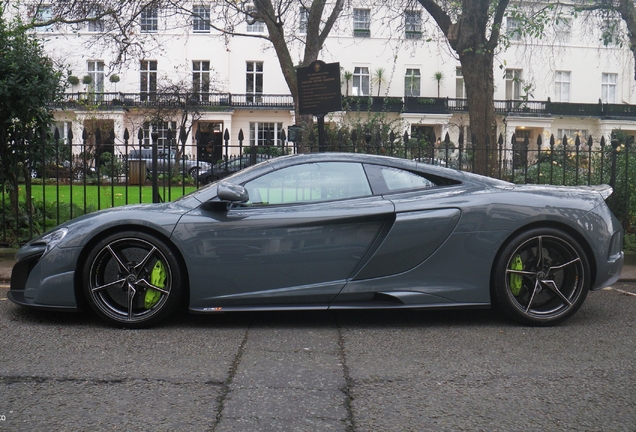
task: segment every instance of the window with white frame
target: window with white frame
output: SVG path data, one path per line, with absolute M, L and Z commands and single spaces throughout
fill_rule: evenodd
M 568 144 L 574 145 L 576 137 L 578 136 L 582 144 L 587 141 L 589 135 L 588 130 L 582 129 L 581 130 L 577 129 L 557 129 L 557 136 L 555 136 L 555 140 L 561 142 L 564 136 L 568 138 Z
M 193 7 L 192 16 L 193 32 L 198 33 L 210 33 L 210 6 L 206 5 L 194 5 Z
M 246 62 L 246 84 L 247 102 L 251 103 L 256 102 L 260 102 L 262 98 L 264 73 L 263 62 L 253 61 Z
M 620 38 L 616 35 L 621 34 L 622 30 L 621 22 L 622 20 L 614 18 L 609 18 L 602 21 L 600 28 L 601 32 L 601 40 L 604 46 L 618 46 L 622 43 Z
M 370 75 L 368 67 L 355 67 L 352 80 L 352 94 L 355 96 L 370 96 Z
M 370 9 L 360 9 L 356 8 L 353 12 L 353 24 L 354 36 L 359 36 L 366 37 L 370 36 Z
M 198 100 L 203 101 L 209 101 L 210 81 L 210 61 L 192 61 L 193 69 L 193 90 Z
M 518 69 L 507 69 L 505 73 L 505 79 L 506 83 L 505 94 L 506 100 L 519 100 L 521 95 L 522 70 Z
M 60 121 L 62 122 L 56 122 L 50 126 L 51 134 L 54 138 L 55 130 L 57 129 L 59 136 L 59 144 L 64 145 L 68 144 L 68 134 L 72 127 L 72 122 Z
M 420 39 L 422 36 L 422 15 L 421 11 L 417 10 L 406 10 L 405 13 L 405 35 L 406 39 Z
M 521 24 L 519 20 L 515 18 L 508 17 L 506 21 L 506 34 L 511 41 L 521 41 Z
M 602 93 L 601 97 L 602 103 L 612 104 L 618 102 L 616 97 L 617 93 L 617 88 L 618 74 L 614 73 L 602 73 Z
M 105 28 L 105 26 L 104 22 L 102 18 L 96 18 L 94 15 L 89 22 L 88 20 L 88 32 L 103 32 Z
M 152 5 L 148 5 L 143 8 L 140 14 L 140 25 L 142 33 L 153 33 L 158 31 L 158 8 Z
M 102 93 L 104 90 L 104 62 L 100 60 L 93 61 L 88 61 L 87 64 L 88 75 L 91 77 L 91 82 L 89 85 L 89 89 L 94 92 L 98 93 Z
M 555 30 L 556 42 L 562 44 L 568 44 L 571 38 L 572 28 L 571 19 L 561 19 L 556 23 Z
M 254 15 L 257 11 L 255 5 L 249 5 L 248 8 L 248 14 L 246 18 L 247 24 L 247 33 L 265 33 L 265 25 L 263 21 L 258 19 Z
M 151 60 L 142 60 L 140 63 L 140 101 L 152 101 L 156 100 L 157 88 L 157 61 Z
M 420 97 L 420 91 L 421 75 L 419 69 L 406 69 L 405 80 L 405 96 L 410 97 Z
M 280 136 L 283 129 L 283 123 L 252 122 L 250 122 L 250 145 L 265 146 L 276 146 L 281 145 L 280 140 Z
M 301 7 L 299 13 L 299 33 L 302 34 L 306 34 L 307 32 L 308 20 L 309 15 L 309 11 L 306 7 Z
M 555 71 L 555 102 L 570 102 L 571 71 L 569 71 Z
M 170 143 L 168 139 L 168 130 L 171 130 L 173 139 L 177 136 L 176 132 L 177 124 L 174 122 L 144 122 L 143 127 L 143 142 L 144 146 L 148 146 L 152 144 L 152 140 L 151 133 L 158 133 L 158 149 L 162 151 L 168 151 L 170 148 Z
M 36 12 L 35 19 L 36 23 L 42 23 L 47 22 L 51 20 L 53 16 L 53 10 L 51 5 L 39 5 Z M 47 25 L 45 26 L 38 26 L 37 29 L 38 32 L 49 32 L 53 30 L 51 25 Z
M 456 98 L 461 99 L 466 98 L 465 89 L 465 85 L 462 68 L 460 67 L 456 67 Z

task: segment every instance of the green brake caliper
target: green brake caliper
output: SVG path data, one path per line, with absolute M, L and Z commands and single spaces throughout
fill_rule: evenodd
M 510 276 L 510 288 L 513 295 L 517 296 L 521 290 L 522 284 L 522 275 L 511 273 Z M 510 265 L 510 270 L 515 270 L 519 271 L 523 270 L 523 263 L 519 254 L 514 256 Z
M 155 264 L 152 270 L 150 278 L 150 283 L 154 286 L 161 288 L 165 288 L 166 273 L 165 268 L 162 262 L 159 259 Z M 148 309 L 152 307 L 160 300 L 161 296 L 161 292 L 154 289 L 150 288 L 146 290 L 144 303 L 146 308 Z

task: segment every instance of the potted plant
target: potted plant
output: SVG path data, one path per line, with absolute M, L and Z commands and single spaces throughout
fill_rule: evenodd
M 120 77 L 116 74 L 112 74 L 109 78 L 109 81 L 114 84 L 115 88 L 115 92 L 116 90 L 116 84 L 120 81 Z
M 433 76 L 433 80 L 437 82 L 437 97 L 440 98 L 440 88 L 443 81 L 445 77 L 443 72 L 439 71 L 436 71 Z

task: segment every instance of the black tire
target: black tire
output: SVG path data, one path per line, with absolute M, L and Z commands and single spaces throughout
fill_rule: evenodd
M 171 315 L 179 304 L 183 291 L 181 271 L 178 261 L 168 245 L 154 236 L 137 232 L 122 232 L 108 237 L 98 243 L 88 256 L 83 273 L 83 287 L 85 296 L 89 304 L 99 317 L 111 324 L 119 327 L 136 328 L 144 328 L 157 324 Z
M 198 167 L 194 167 L 189 169 L 189 174 L 195 181 L 197 180 L 199 176 L 200 168 Z
M 523 324 L 537 326 L 548 326 L 560 323 L 574 314 L 584 302 L 590 287 L 591 279 L 588 261 L 583 249 L 573 237 L 559 230 L 548 228 L 537 228 L 518 235 L 505 245 L 498 255 L 493 272 L 492 283 L 494 299 L 499 307 L 510 317 Z

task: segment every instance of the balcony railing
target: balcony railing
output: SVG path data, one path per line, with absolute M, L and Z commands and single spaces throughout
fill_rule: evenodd
M 291 95 L 251 94 L 209 93 L 101 93 L 79 92 L 81 93 L 66 93 L 61 101 L 53 105 L 57 108 L 76 109 L 90 108 L 102 110 L 188 106 L 203 110 L 262 109 L 294 109 L 293 99 Z M 495 112 L 500 115 L 523 115 L 539 117 L 552 116 L 576 116 L 622 118 L 636 118 L 636 105 L 618 104 L 604 104 L 566 103 L 546 101 L 495 100 Z M 428 97 L 393 97 L 343 96 L 343 109 L 352 111 L 393 112 L 436 114 L 450 114 L 460 112 L 468 113 L 468 99 L 459 99 Z

